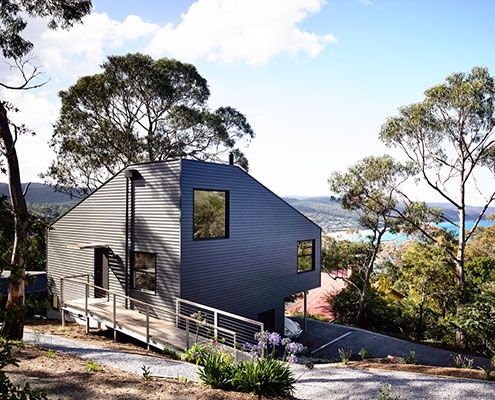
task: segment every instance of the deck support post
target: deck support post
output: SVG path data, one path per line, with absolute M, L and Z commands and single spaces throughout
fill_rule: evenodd
M 89 334 L 89 327 L 90 323 L 89 319 L 88 306 L 89 288 L 89 284 L 88 282 L 85 286 L 85 310 L 86 324 L 85 333 L 88 334 Z M 88 279 L 89 281 L 89 277 L 88 275 Z
M 65 327 L 65 319 L 64 300 L 64 279 L 62 278 L 60 278 L 60 307 L 61 311 L 62 327 Z
M 116 295 L 117 294 L 113 293 L 113 341 L 115 342 L 117 339 L 116 320 Z
M 186 319 L 186 350 L 188 350 L 190 346 L 189 347 L 190 342 L 189 337 L 189 319 Z
M 304 300 L 304 312 L 303 316 L 304 320 L 303 328 L 303 332 L 307 333 L 307 316 L 308 318 L 307 311 L 307 291 L 305 291 L 303 296 Z
M 150 347 L 149 343 L 150 337 L 149 320 L 149 306 L 146 306 L 146 337 L 147 351 L 149 351 Z

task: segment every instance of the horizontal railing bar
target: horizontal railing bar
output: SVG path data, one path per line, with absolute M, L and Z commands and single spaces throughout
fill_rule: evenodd
M 127 296 L 123 295 L 87 282 L 78 280 L 72 277 L 64 277 L 63 280 L 74 283 L 79 284 L 98 289 L 110 294 L 114 294 L 118 297 L 129 300 L 132 302 L 140 304 L 144 306 L 149 306 L 153 308 L 153 310 L 159 310 L 171 316 L 180 318 L 188 320 L 193 322 L 201 326 L 210 328 L 215 329 L 213 325 L 207 322 L 200 321 L 196 319 L 182 314 L 178 314 L 163 307 L 155 305 Z M 219 327 L 215 327 L 219 330 L 223 332 L 231 335 L 235 334 L 235 332 L 225 328 Z M 82 275 L 87 276 L 88 274 Z
M 212 312 L 216 312 L 225 316 L 229 316 L 233 318 L 254 324 L 260 326 L 261 328 L 265 327 L 263 323 L 252 319 L 227 312 L 222 310 L 207 306 L 187 300 L 181 298 L 177 298 L 177 301 L 185 304 L 189 304 L 197 307 L 212 311 Z

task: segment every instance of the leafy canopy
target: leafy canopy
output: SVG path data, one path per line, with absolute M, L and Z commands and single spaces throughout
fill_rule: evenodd
M 44 18 L 49 17 L 48 26 L 51 30 L 60 27 L 66 29 L 70 27 L 90 12 L 92 5 L 91 0 L 0 0 L 0 48 L 5 59 L 18 59 L 23 57 L 32 50 L 33 44 L 22 36 L 22 32 L 27 26 L 26 16 Z
M 57 155 L 45 176 L 56 182 L 58 189 L 67 190 L 80 187 L 82 194 L 87 194 L 125 166 L 131 163 L 165 160 L 182 157 L 188 157 L 201 160 L 218 160 L 226 151 L 233 151 L 238 164 L 247 169 L 248 163 L 244 155 L 236 146 L 238 142 L 254 137 L 254 132 L 244 116 L 232 107 L 221 107 L 214 111 L 210 110 L 207 104 L 210 93 L 206 80 L 199 74 L 193 65 L 166 58 L 155 60 L 148 56 L 139 53 L 122 56 L 112 56 L 102 65 L 103 73 L 81 78 L 67 90 L 60 92 L 62 107 L 50 144 Z

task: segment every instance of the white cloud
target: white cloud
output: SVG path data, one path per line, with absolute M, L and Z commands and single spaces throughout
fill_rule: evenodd
M 324 1 L 320 0 L 198 0 L 190 6 L 178 25 L 168 24 L 160 29 L 146 49 L 152 56 L 162 56 L 167 55 L 189 61 L 200 58 L 206 58 L 212 61 L 227 63 L 242 62 L 259 65 L 278 55 L 285 53 L 290 55 L 305 54 L 311 58 L 319 54 L 327 43 L 336 42 L 336 38 L 331 34 L 321 35 L 301 29 L 299 24 L 309 16 L 320 11 Z
M 158 31 L 158 25 L 145 22 L 138 16 L 130 15 L 122 22 L 113 20 L 105 13 L 99 13 L 95 12 L 84 18 L 81 24 L 76 24 L 71 30 L 45 30 L 41 35 L 38 45 L 38 54 L 48 70 L 66 71 L 65 73 L 81 75 L 95 72 L 106 56 L 106 50 L 115 50 L 124 46 L 127 42 L 147 37 Z

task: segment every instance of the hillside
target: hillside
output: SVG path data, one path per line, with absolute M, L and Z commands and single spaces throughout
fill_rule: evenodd
M 357 214 L 343 209 L 337 200 L 333 200 L 328 197 L 323 196 L 315 197 L 294 197 L 283 198 L 288 203 L 311 219 L 320 226 L 327 232 L 332 232 L 345 230 L 355 228 L 359 228 L 357 218 Z M 55 218 L 77 202 L 77 199 L 73 199 L 67 194 L 56 192 L 52 186 L 47 185 L 40 183 L 32 183 L 29 188 L 26 199 L 31 210 L 38 214 L 44 215 L 50 219 Z M 442 208 L 447 217 L 454 220 L 457 218 L 456 209 L 450 205 L 445 203 L 429 203 L 430 206 Z M 475 219 L 481 207 L 468 206 L 467 209 L 467 220 Z M 0 195 L 8 196 L 8 186 L 4 183 L 0 183 Z M 490 207 L 486 215 L 495 213 L 495 207 Z

